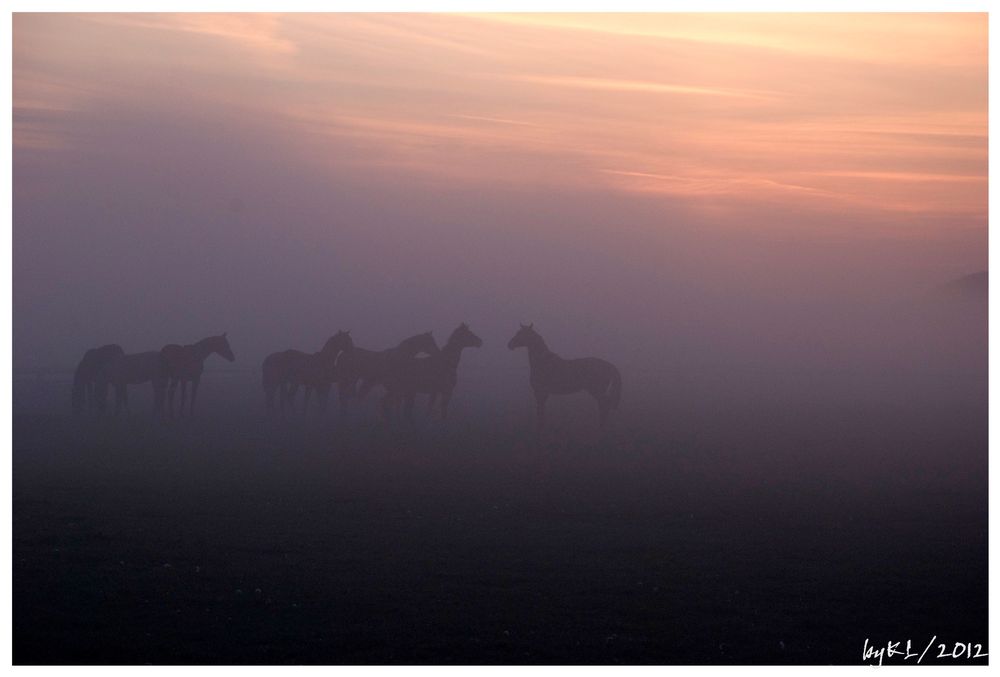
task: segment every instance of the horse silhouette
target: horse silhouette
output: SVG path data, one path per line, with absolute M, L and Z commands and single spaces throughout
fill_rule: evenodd
M 466 323 L 462 323 L 453 331 L 445 345 L 438 354 L 425 357 L 415 357 L 400 363 L 391 370 L 385 382 L 387 393 L 383 407 L 384 412 L 388 417 L 389 407 L 402 400 L 405 418 L 412 423 L 412 411 L 416 394 L 428 394 L 428 416 L 432 413 L 436 398 L 441 397 L 441 419 L 446 420 L 448 405 L 457 382 L 457 369 L 464 347 L 482 347 L 483 341 L 470 330 Z
M 292 349 L 270 354 L 265 359 L 262 366 L 262 376 L 266 408 L 269 412 L 274 410 L 277 395 L 279 411 L 284 411 L 286 405 L 291 409 L 294 405 L 295 396 L 300 385 L 305 388 L 303 411 L 307 411 L 310 393 L 316 391 L 318 406 L 324 412 L 331 387 L 337 380 L 336 362 L 341 353 L 353 347 L 353 342 L 348 331 L 341 331 L 329 338 L 319 353 L 311 354 Z
M 163 347 L 160 352 L 165 362 L 168 380 L 167 403 L 169 416 L 173 416 L 173 398 L 179 383 L 181 387 L 179 414 L 183 414 L 185 405 L 187 382 L 192 384 L 189 414 L 193 416 L 196 397 L 206 358 L 214 352 L 230 362 L 234 361 L 235 357 L 226 337 L 226 332 L 221 335 L 209 337 L 195 343 L 187 345 L 169 344 Z
M 163 398 L 168 378 L 167 365 L 160 351 L 150 351 L 142 353 L 119 355 L 107 363 L 97 377 L 98 403 L 103 412 L 109 385 L 115 389 L 115 414 L 119 414 L 123 409 L 128 413 L 128 386 L 148 382 L 152 383 L 154 399 L 154 413 L 160 412 L 162 408 Z
M 600 358 L 565 359 L 550 350 L 541 336 L 533 328 L 533 324 L 523 325 L 507 345 L 512 350 L 520 347 L 527 347 L 530 369 L 530 383 L 536 398 L 536 422 L 538 434 L 543 430 L 545 403 L 550 394 L 570 394 L 586 390 L 594 397 L 598 404 L 601 427 L 605 426 L 610 410 L 618 408 L 621 392 L 621 378 L 618 369 L 610 363 Z
M 87 350 L 75 370 L 71 395 L 72 406 L 75 413 L 80 414 L 86 409 L 93 411 L 103 411 L 105 403 L 97 399 L 97 395 L 106 396 L 106 389 L 101 392 L 99 381 L 103 369 L 111 362 L 124 354 L 124 350 L 117 344 L 109 344 L 96 348 Z
M 422 353 L 436 356 L 440 351 L 430 331 L 409 337 L 399 343 L 396 347 L 380 351 L 373 351 L 355 346 L 343 352 L 337 364 L 339 397 L 342 415 L 346 415 L 350 398 L 357 396 L 360 401 L 376 384 L 383 384 L 393 367 Z M 358 392 L 359 381 L 361 386 Z

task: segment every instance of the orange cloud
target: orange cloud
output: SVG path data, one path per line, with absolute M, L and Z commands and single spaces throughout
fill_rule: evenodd
M 674 199 L 709 200 L 713 197 L 804 203 L 817 209 L 985 215 L 987 162 L 986 15 L 852 14 L 463 15 L 359 14 L 228 15 L 210 14 L 16 15 L 14 49 L 14 147 L 48 150 L 91 143 L 69 123 L 97 110 L 164 108 L 184 101 L 191 113 L 214 108 L 255 121 L 303 156 L 345 164 L 397 166 L 432 180 L 503 181 L 589 189 L 656 192 Z

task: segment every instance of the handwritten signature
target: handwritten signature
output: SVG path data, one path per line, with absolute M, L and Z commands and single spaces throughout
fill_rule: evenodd
M 888 641 L 885 645 L 879 644 L 872 644 L 868 638 L 865 639 L 862 656 L 863 662 L 873 665 L 883 666 L 883 662 L 899 657 L 905 662 L 915 658 L 917 664 L 921 663 L 929 653 L 932 658 L 959 660 L 972 660 L 989 657 L 982 644 L 965 642 L 955 642 L 953 646 L 946 643 L 938 643 L 936 653 L 932 650 L 937 640 L 936 634 L 920 651 L 920 646 L 914 647 L 912 640 L 900 641 Z

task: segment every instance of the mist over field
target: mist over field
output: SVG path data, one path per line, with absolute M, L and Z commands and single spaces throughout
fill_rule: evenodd
M 986 642 L 987 371 L 986 20 L 984 15 L 720 15 L 289 15 L 17 15 L 14 19 L 13 288 L 14 660 L 23 663 L 860 663 L 863 639 Z M 313 354 L 338 330 L 349 330 L 356 346 L 381 350 L 429 330 L 440 344 L 464 321 L 484 342 L 463 352 L 448 421 L 432 420 L 419 397 L 414 431 L 380 423 L 376 393 L 341 417 L 336 392 L 324 413 L 266 416 L 260 369 L 266 355 L 292 347 Z M 154 418 L 150 384 L 130 386 L 130 414 L 72 416 L 71 372 L 88 349 L 115 342 L 131 354 L 227 333 L 236 361 L 207 358 L 194 418 Z M 527 352 L 506 347 L 522 323 L 531 323 L 557 355 L 610 360 L 622 374 L 622 398 L 607 430 L 598 429 L 596 402 L 584 393 L 550 398 L 548 431 L 536 439 Z M 873 39 L 857 42 L 854 27 L 862 19 Z

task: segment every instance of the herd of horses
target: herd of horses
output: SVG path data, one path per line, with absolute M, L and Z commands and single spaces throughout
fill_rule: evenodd
M 325 411 L 331 390 L 336 384 L 342 414 L 347 414 L 352 400 L 361 401 L 374 387 L 382 387 L 381 414 L 388 421 L 401 410 L 406 419 L 411 422 L 416 395 L 428 395 L 428 415 L 439 403 L 441 420 L 447 418 L 448 406 L 457 383 L 458 367 L 464 348 L 480 348 L 484 342 L 463 322 L 452 332 L 444 346 L 439 348 L 431 332 L 417 334 L 386 350 L 370 350 L 355 346 L 349 331 L 339 331 L 328 339 L 319 352 L 309 353 L 292 349 L 268 354 L 261 367 L 266 411 L 278 414 L 293 411 L 299 389 L 303 391 L 302 411 L 307 411 L 313 395 L 319 411 Z M 154 396 L 154 413 L 173 417 L 175 396 L 180 387 L 179 415 L 193 413 L 205 360 L 214 353 L 231 363 L 236 359 L 224 332 L 189 345 L 168 344 L 160 350 L 127 355 L 117 343 L 88 350 L 75 370 L 72 391 L 72 402 L 75 412 L 106 412 L 109 391 L 115 390 L 115 414 L 128 410 L 128 386 L 151 382 Z M 616 366 L 601 358 L 564 359 L 549 349 L 532 324 L 522 325 L 508 344 L 508 349 L 526 348 L 529 356 L 530 382 L 536 401 L 536 425 L 540 432 L 544 423 L 546 401 L 550 395 L 588 392 L 596 401 L 602 427 L 621 400 L 621 376 Z M 190 383 L 190 401 L 186 396 Z

